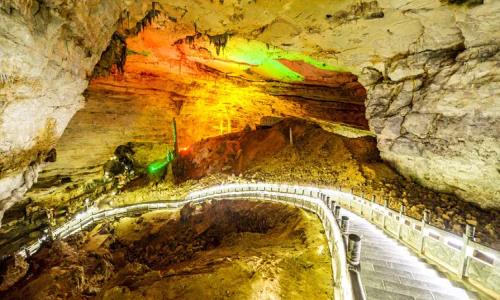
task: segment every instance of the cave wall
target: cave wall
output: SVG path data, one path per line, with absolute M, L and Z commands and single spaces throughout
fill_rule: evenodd
M 433 7 L 427 10 L 415 4 L 405 13 L 412 27 L 418 29 L 415 45 L 409 44 L 407 51 L 388 55 L 383 64 L 367 66 L 362 69 L 362 80 L 368 92 L 367 113 L 371 129 L 377 134 L 379 149 L 383 158 L 394 165 L 401 173 L 430 188 L 455 194 L 461 198 L 477 203 L 483 207 L 500 207 L 500 175 L 499 171 L 500 153 L 500 63 L 500 31 L 500 3 L 495 1 L 486 2 L 474 8 L 462 7 Z
M 315 15 L 316 21 L 288 36 L 281 36 L 265 31 L 262 35 L 273 36 L 275 44 L 288 44 L 290 49 L 313 49 L 313 53 L 325 61 L 346 67 L 359 76 L 359 81 L 367 88 L 366 115 L 371 129 L 377 136 L 379 149 L 383 158 L 391 163 L 402 174 L 436 190 L 453 193 L 465 200 L 477 203 L 483 207 L 500 207 L 500 138 L 499 62 L 500 32 L 500 2 L 492 0 L 478 1 L 466 1 L 462 4 L 451 4 L 447 1 L 419 0 L 415 1 L 389 0 L 359 2 L 343 2 L 335 12 L 325 8 L 326 16 Z M 325 16 L 328 24 L 324 25 Z
M 87 87 L 87 78 L 108 43 L 120 14 L 127 5 L 138 11 L 146 9 L 145 5 L 133 4 L 133 1 L 110 1 L 106 0 L 80 1 L 54 1 L 9 0 L 0 2 L 0 215 L 26 192 L 36 179 L 48 152 L 53 148 L 75 112 L 83 106 L 84 100 L 82 93 Z
M 370 127 L 377 135 L 379 148 L 383 158 L 389 161 L 403 174 L 433 188 L 455 193 L 464 199 L 486 207 L 500 207 L 499 138 L 499 55 L 500 1 L 488 0 L 478 5 L 454 5 L 438 0 L 407 1 L 403 0 L 357 1 L 313 1 L 292 0 L 283 5 L 282 1 L 205 1 L 197 3 L 185 0 L 161 1 L 162 9 L 175 22 L 193 26 L 209 34 L 229 32 L 244 38 L 254 39 L 288 50 L 304 52 L 330 64 L 343 66 L 359 76 L 368 93 L 366 104 Z M 117 20 L 126 8 L 129 12 L 129 24 L 141 18 L 151 5 L 151 1 L 50 1 L 10 0 L 0 4 L 0 121 L 0 198 L 3 211 L 30 186 L 45 155 L 54 145 L 73 115 L 83 104 L 82 93 L 87 85 L 87 78 L 118 25 Z

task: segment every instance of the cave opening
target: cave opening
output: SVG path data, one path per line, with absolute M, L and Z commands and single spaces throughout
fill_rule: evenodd
M 227 157 L 212 157 L 214 164 L 227 164 L 215 167 L 209 162 L 197 169 L 214 169 L 208 172 L 196 170 L 193 175 L 195 179 L 219 171 L 232 175 L 240 175 L 246 168 L 232 166 L 242 145 L 237 145 L 225 152 L 226 138 L 235 140 L 231 135 L 269 127 L 287 118 L 306 120 L 320 125 L 325 130 L 350 137 L 371 136 L 365 114 L 366 91 L 353 74 L 339 67 L 326 64 L 298 52 L 288 51 L 256 41 L 227 36 L 222 50 L 214 42 L 214 37 L 198 33 L 195 25 L 194 35 L 186 35 L 192 28 L 180 30 L 176 23 L 162 14 L 155 15 L 154 19 L 138 22 L 141 28 L 132 30 L 122 28 L 113 34 L 92 73 L 92 78 L 85 92 L 85 106 L 73 116 L 56 146 L 57 160 L 44 168 L 32 190 L 27 194 L 28 206 L 36 206 L 45 197 L 71 199 L 61 213 L 76 210 L 70 206 L 81 207 L 87 198 L 95 198 L 104 191 L 117 193 L 129 183 L 132 189 L 161 181 L 178 182 L 190 179 L 181 168 L 190 162 L 180 159 L 174 165 L 181 167 L 170 171 L 176 178 L 166 176 L 165 166 L 173 160 L 173 152 L 168 160 L 168 152 L 174 150 L 174 138 L 180 158 L 194 156 L 204 147 L 199 142 L 212 138 L 223 140 L 221 150 L 215 153 Z M 4 217 L 7 224 L 25 212 L 26 201 L 6 212 Z M 276 152 L 286 145 L 282 136 L 268 138 L 268 142 Z M 176 121 L 176 128 L 172 129 L 172 120 Z M 245 143 L 244 136 L 237 144 Z M 130 174 L 128 168 L 133 168 L 134 174 Z M 34 218 L 44 218 L 43 213 Z
M 276 242 L 293 243 L 298 240 L 327 239 L 316 251 L 328 259 L 313 263 L 301 261 L 302 245 L 293 249 L 292 262 L 277 266 L 278 259 L 265 262 L 282 271 L 298 270 L 298 277 L 328 266 L 343 254 L 352 268 L 352 253 L 333 252 L 334 229 L 346 230 L 332 204 L 328 195 L 335 195 L 345 215 L 356 213 L 427 259 L 436 262 L 478 295 L 498 296 L 499 219 L 498 162 L 499 137 L 497 92 L 499 4 L 493 1 L 431 1 L 419 7 L 379 1 L 346 1 L 334 4 L 319 0 L 310 2 L 204 1 L 194 4 L 189 1 L 87 2 L 10 0 L 0 4 L 0 178 L 0 275 L 0 294 L 17 286 L 26 292 L 62 268 L 81 275 L 69 278 L 79 287 L 74 295 L 107 298 L 129 296 L 158 280 L 179 277 L 188 281 L 201 274 L 224 270 L 209 267 L 221 257 L 203 256 L 227 245 L 226 232 L 232 242 L 245 233 L 249 245 L 253 235 L 263 237 L 272 253 Z M 297 283 L 275 273 L 255 277 L 255 260 L 230 265 L 257 285 L 238 291 L 231 285 L 226 297 L 288 298 L 278 283 L 300 289 Z M 266 204 L 217 202 L 242 192 L 247 197 L 254 187 L 268 201 L 281 201 L 309 212 L 279 226 L 266 217 Z M 181 213 L 158 225 L 126 210 L 141 204 L 154 209 L 171 201 Z M 129 216 L 138 227 L 148 227 L 140 244 L 116 243 L 116 231 Z M 215 215 L 208 234 L 201 241 L 210 240 L 200 252 L 191 251 L 200 240 L 179 242 Z M 92 221 L 92 228 L 79 227 L 77 235 L 64 235 L 63 227 L 78 219 Z M 368 274 L 356 273 L 368 282 L 361 292 L 373 297 L 383 292 Z M 341 298 L 337 285 L 325 285 L 316 290 L 318 298 Z M 86 214 L 114 213 L 123 208 L 128 213 L 99 224 Z M 312 218 L 306 227 L 318 229 L 320 236 L 288 230 Z M 373 247 L 369 229 L 355 222 L 353 232 L 368 239 L 368 248 Z M 159 229 L 171 238 L 164 244 L 149 244 Z M 201 218 L 178 232 L 185 213 Z M 99 247 L 82 249 L 79 237 L 99 243 Z M 381 285 L 391 293 L 402 292 L 389 279 Z M 287 205 L 274 207 L 273 218 L 289 213 Z M 47 257 L 63 253 L 67 260 L 47 263 Z M 233 212 L 246 205 L 252 220 Z M 227 258 L 241 250 L 250 256 L 252 248 L 226 250 Z M 346 251 L 354 251 L 346 232 L 342 232 Z M 115 278 L 109 270 L 120 267 L 128 271 Z M 149 260 L 158 249 L 171 254 Z M 38 240 L 40 252 L 26 250 Z M 94 267 L 90 276 L 77 265 Z M 207 194 L 199 199 L 190 196 L 206 189 Z M 141 277 L 141 284 L 127 284 L 135 276 Z M 461 290 L 453 295 L 475 298 Z M 73 253 L 87 257 L 75 263 Z M 435 299 L 439 291 L 426 287 Z M 347 203 L 340 195 L 350 195 Z M 360 259 L 371 259 L 363 252 Z M 208 286 L 199 285 L 208 294 Z M 168 256 L 168 263 L 158 261 Z

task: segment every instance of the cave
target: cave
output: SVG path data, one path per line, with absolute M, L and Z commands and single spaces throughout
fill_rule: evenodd
M 178 0 L 174 1 L 64 0 L 4 0 L 0 5 L 0 298 L 5 299 L 407 299 L 500 299 L 500 2 L 494 0 L 336 1 Z

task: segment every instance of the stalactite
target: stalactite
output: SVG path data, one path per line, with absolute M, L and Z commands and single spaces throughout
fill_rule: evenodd
M 210 43 L 214 45 L 216 49 L 216 54 L 219 56 L 221 48 L 223 51 L 226 46 L 230 36 L 233 34 L 227 32 L 219 35 L 213 35 L 215 36 L 208 35 Z
M 136 35 L 143 31 L 146 27 L 151 25 L 155 20 L 155 19 L 161 15 L 161 11 L 155 7 L 159 4 L 156 2 L 152 2 L 152 9 L 148 11 L 146 15 L 142 19 L 138 21 L 133 29 L 127 29 L 126 32 L 127 35 Z
M 152 9 L 148 11 L 144 18 L 139 21 L 133 29 L 126 29 L 124 34 L 119 33 L 118 31 L 113 34 L 110 42 L 107 48 L 103 53 L 98 63 L 95 67 L 92 76 L 94 78 L 102 76 L 108 76 L 113 66 L 116 66 L 118 72 L 123 74 L 128 50 L 127 49 L 126 38 L 131 35 L 136 35 L 142 31 L 147 26 L 151 25 L 153 22 L 161 13 L 156 7 L 158 3 L 156 2 L 152 2 Z M 122 25 L 125 16 L 129 21 L 130 13 L 126 11 L 124 16 L 121 16 L 119 21 Z
M 112 36 L 110 43 L 107 48 L 103 53 L 98 63 L 95 67 L 92 76 L 93 78 L 103 76 L 108 76 L 113 66 L 116 66 L 118 72 L 123 74 L 126 61 L 127 51 L 126 37 L 117 32 L 115 32 Z

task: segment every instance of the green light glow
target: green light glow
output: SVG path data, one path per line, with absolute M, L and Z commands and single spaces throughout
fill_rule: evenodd
M 295 72 L 276 60 L 269 60 L 252 69 L 262 75 L 275 79 L 283 81 L 303 81 L 304 77 L 300 74 Z
M 176 124 L 175 117 L 172 121 L 172 127 L 173 137 L 174 149 L 168 151 L 166 157 L 163 159 L 157 160 L 151 163 L 147 166 L 147 173 L 154 176 L 162 176 L 163 172 L 165 171 L 167 166 L 173 161 L 175 160 L 178 149 L 177 148 L 177 137 Z
M 168 165 L 168 161 L 164 159 L 163 160 L 159 160 L 155 161 L 148 165 L 147 170 L 148 173 L 151 174 L 155 174 L 162 170 Z
M 227 44 L 222 53 L 222 57 L 229 60 L 250 65 L 248 68 L 259 74 L 276 80 L 287 81 L 303 81 L 305 77 L 283 65 L 279 60 L 284 59 L 292 61 L 302 61 L 320 69 L 325 70 L 341 72 L 346 72 L 346 69 L 338 66 L 332 66 L 317 60 L 307 55 L 297 52 L 291 52 L 275 47 L 269 46 L 262 42 L 251 40 L 247 40 L 235 37 L 230 39 Z
M 175 156 L 174 151 L 169 151 L 164 159 L 157 160 L 151 163 L 147 166 L 147 172 L 151 175 L 158 175 L 163 172 L 168 165 L 169 164 L 175 159 Z

